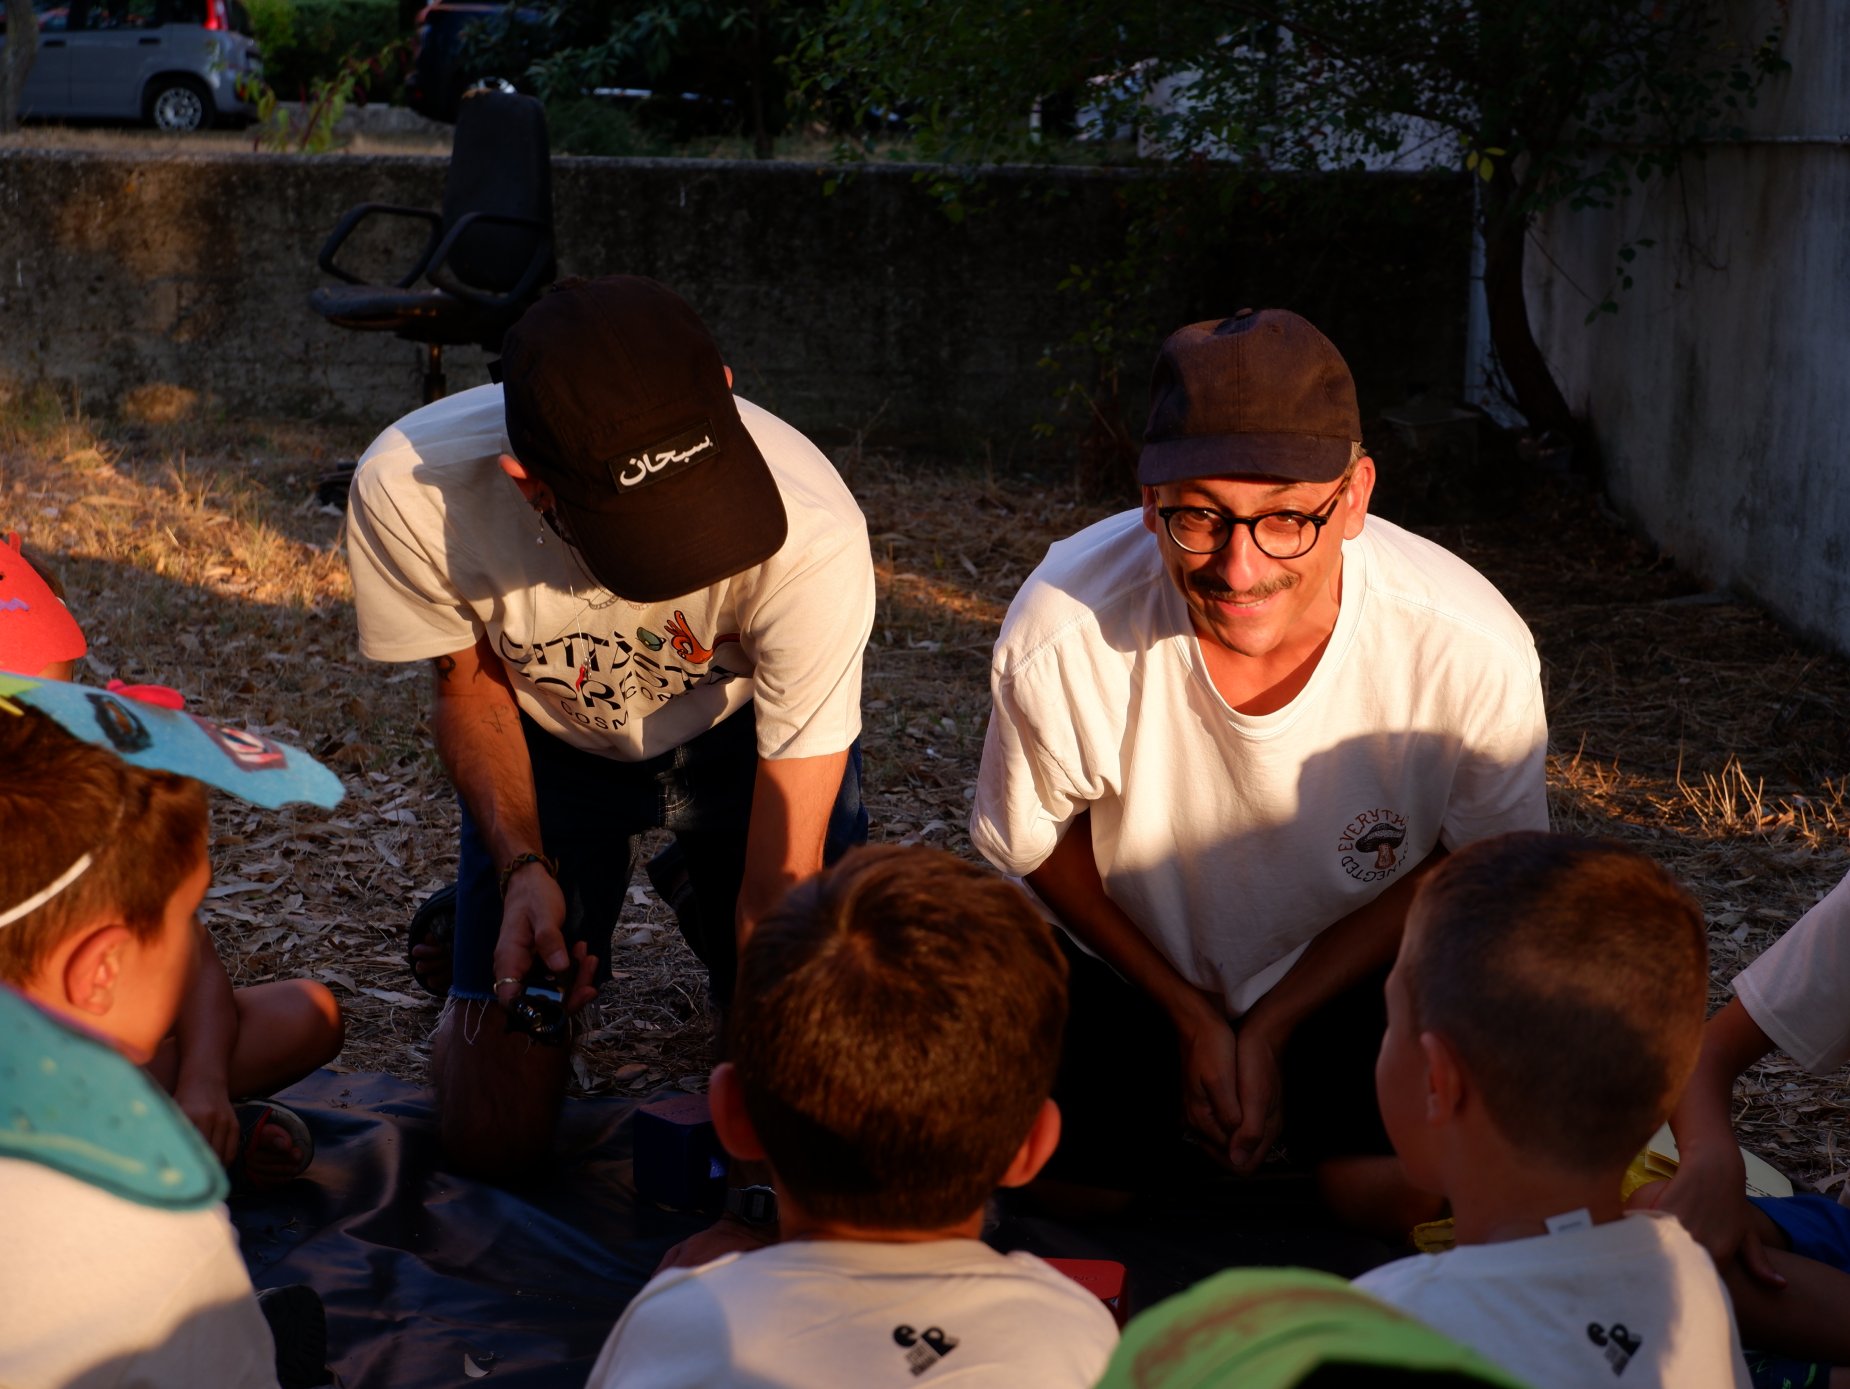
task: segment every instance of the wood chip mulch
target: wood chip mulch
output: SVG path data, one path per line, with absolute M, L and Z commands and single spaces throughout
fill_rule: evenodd
M 307 747 L 340 771 L 351 794 L 337 810 L 261 812 L 220 797 L 215 807 L 214 885 L 204 913 L 237 983 L 308 974 L 331 984 L 348 1014 L 344 1068 L 422 1079 L 436 1004 L 413 984 L 403 960 L 403 925 L 419 901 L 454 873 L 454 807 L 424 726 L 425 672 L 363 663 L 355 651 L 350 588 L 338 549 L 340 515 L 309 498 L 315 474 L 366 441 L 303 425 L 117 426 L 14 405 L 0 410 L 0 527 L 20 530 L 60 574 L 93 645 L 85 677 L 173 684 L 201 709 Z M 1542 654 L 1551 721 L 1550 790 L 1557 827 L 1617 837 L 1660 859 L 1690 884 L 1710 915 L 1715 1000 L 1738 970 L 1850 869 L 1845 794 L 1850 768 L 1850 664 L 1792 635 L 1751 604 L 1704 592 L 1581 491 L 1555 483 L 1530 488 L 1513 517 L 1422 527 L 1485 572 L 1529 620 Z M 875 840 L 932 843 L 969 856 L 965 826 L 988 708 L 986 656 L 1009 599 L 1050 542 L 1117 508 L 1075 500 L 1068 483 L 858 451 L 840 461 L 869 518 L 881 600 L 865 677 L 865 781 Z M 642 1093 L 667 1084 L 703 1087 L 711 1029 L 699 969 L 640 871 L 614 945 L 617 973 L 576 1065 L 581 1093 Z M 1834 1190 L 1849 1169 L 1845 1076 L 1816 1080 L 1777 1056 L 1743 1079 L 1736 1118 L 1744 1142 L 1796 1178 Z M 1378 491 L 1378 509 L 1392 510 L 1391 480 Z

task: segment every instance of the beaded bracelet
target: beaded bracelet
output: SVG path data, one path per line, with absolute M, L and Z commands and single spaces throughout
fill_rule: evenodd
M 543 867 L 556 881 L 558 876 L 558 867 L 556 861 L 543 853 L 535 852 L 525 852 L 513 857 L 501 871 L 499 879 L 499 888 L 500 896 L 505 899 L 510 882 L 514 874 L 527 864 L 536 863 Z

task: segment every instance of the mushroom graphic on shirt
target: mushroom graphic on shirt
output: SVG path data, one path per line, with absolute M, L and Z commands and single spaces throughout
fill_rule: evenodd
M 1372 852 L 1376 854 L 1375 869 L 1382 871 L 1392 870 L 1396 865 L 1395 851 L 1404 841 L 1407 835 L 1404 827 L 1384 822 L 1378 823 L 1354 841 L 1355 848 L 1362 852 Z

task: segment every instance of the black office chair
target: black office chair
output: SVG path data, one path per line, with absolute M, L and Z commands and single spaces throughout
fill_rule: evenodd
M 309 307 L 336 326 L 365 331 L 385 331 L 426 346 L 423 399 L 426 404 L 445 395 L 442 348 L 473 343 L 498 354 L 503 336 L 555 274 L 549 143 L 542 106 L 532 97 L 484 87 L 467 93 L 460 104 L 441 211 L 370 202 L 349 209 L 319 252 L 319 267 L 345 282 L 313 290 Z M 335 264 L 335 257 L 356 228 L 375 215 L 425 220 L 431 229 L 418 261 L 393 285 L 373 285 Z

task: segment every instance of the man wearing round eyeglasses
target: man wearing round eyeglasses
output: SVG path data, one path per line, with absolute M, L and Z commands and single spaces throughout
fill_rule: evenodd
M 1179 330 L 1162 346 L 1139 468 L 1144 503 L 1054 545 L 1011 605 L 992 659 L 993 706 L 971 825 L 974 844 L 1001 869 L 1023 877 L 1069 934 L 1073 1011 L 1058 1089 L 1067 1134 L 1049 1173 L 1072 1184 L 1127 1189 L 1164 1184 L 1188 1169 L 1176 1128 L 1238 1173 L 1252 1173 L 1281 1137 L 1292 1159 L 1313 1165 L 1332 1208 L 1355 1221 L 1402 1234 L 1430 1205 L 1401 1180 L 1374 1102 L 1373 1061 L 1386 1020 L 1381 991 L 1416 884 L 1448 849 L 1507 830 L 1546 828 L 1545 729 L 1537 655 L 1524 623 L 1484 578 L 1443 548 L 1368 514 L 1376 467 L 1363 450 L 1353 379 L 1334 345 L 1289 311 L 1246 311 Z

